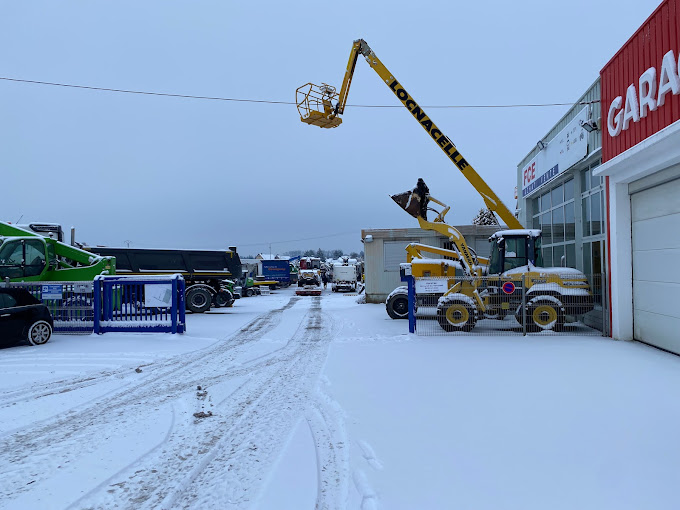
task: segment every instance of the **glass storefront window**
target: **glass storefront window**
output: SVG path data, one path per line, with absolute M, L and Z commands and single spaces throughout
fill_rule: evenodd
M 570 243 L 565 245 L 566 247 L 566 257 L 567 267 L 577 268 L 576 267 L 576 266 L 575 243 Z
M 543 212 L 548 211 L 550 208 L 550 193 L 546 193 L 540 197 L 540 211 Z
M 564 242 L 565 238 L 564 215 L 564 207 L 560 206 L 552 210 L 552 231 L 553 243 L 560 243 Z
M 601 204 L 600 192 L 592 195 L 589 199 L 591 202 L 591 220 L 592 224 L 591 229 L 591 235 L 596 235 L 601 233 L 601 212 L 600 208 Z
M 563 191 L 563 187 L 564 186 L 560 185 L 556 187 L 551 191 L 551 201 L 553 206 L 563 203 L 564 199 Z
M 551 267 L 553 266 L 552 259 L 552 248 L 548 247 L 542 249 L 543 257 L 543 263 L 544 261 L 543 267 Z
M 564 198 L 565 202 L 573 199 L 574 197 L 574 181 L 575 180 L 571 179 L 567 181 L 566 181 L 564 185 Z
M 574 201 L 565 205 L 565 241 L 571 241 L 575 240 L 575 228 L 574 205 Z
M 582 200 L 582 214 L 583 236 L 591 236 L 591 222 L 590 224 L 591 219 L 590 202 L 589 197 L 584 197 Z
M 581 181 L 582 187 L 581 185 L 582 193 L 591 189 L 591 169 L 587 169 L 581 173 Z
M 541 216 L 541 225 L 543 240 L 546 245 L 552 243 L 551 226 L 551 215 L 548 211 Z
M 564 245 L 556 245 L 553 249 L 553 261 L 555 266 L 560 267 L 566 267 L 566 260 L 564 254 Z

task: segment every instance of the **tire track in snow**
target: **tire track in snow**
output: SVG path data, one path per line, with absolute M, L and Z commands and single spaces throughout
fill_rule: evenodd
M 188 446 L 185 435 L 178 431 L 174 433 L 176 441 L 168 443 L 167 448 L 120 474 L 116 489 L 112 489 L 111 503 L 116 502 L 119 508 L 151 509 L 162 508 L 247 508 L 257 500 L 258 482 L 263 478 L 281 450 L 283 441 L 289 434 L 308 404 L 325 360 L 332 333 L 332 323 L 321 315 L 320 298 L 314 298 L 308 314 L 285 347 L 277 351 L 277 356 L 266 363 L 258 366 L 258 372 L 226 399 L 218 403 L 214 415 L 196 426 L 203 432 Z
M 54 418 L 45 420 L 0 440 L 0 463 L 13 468 L 3 477 L 2 494 L 5 501 L 30 489 L 25 480 L 34 478 L 35 464 L 40 465 L 41 474 L 36 483 L 58 468 L 58 464 L 76 462 L 79 456 L 89 453 L 102 437 L 106 437 L 106 429 L 124 427 L 128 420 L 134 420 L 136 416 L 147 415 L 152 407 L 157 408 L 178 398 L 190 388 L 207 380 L 213 382 L 225 376 L 248 374 L 248 362 L 227 374 L 224 369 L 237 355 L 236 351 L 258 341 L 272 328 L 280 323 L 284 312 L 292 307 L 300 298 L 291 298 L 285 306 L 258 317 L 242 328 L 228 342 L 220 342 L 192 356 L 179 356 L 161 365 L 157 375 L 147 377 L 143 385 L 98 399 L 94 402 L 74 408 Z M 256 364 L 267 364 L 267 357 L 258 359 Z

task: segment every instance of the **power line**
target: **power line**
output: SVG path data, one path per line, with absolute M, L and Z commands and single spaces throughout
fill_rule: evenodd
M 4 77 L 0 77 L 0 80 L 23 83 L 59 87 L 81 89 L 95 91 L 119 93 L 132 94 L 202 100 L 270 104 L 295 105 L 298 103 L 291 101 L 285 101 L 263 100 L 194 95 L 145 91 L 100 87 L 42 81 Z M 539 107 L 568 106 L 583 105 L 599 103 L 599 100 L 588 101 L 561 103 L 543 103 L 480 105 L 423 105 L 423 108 L 446 109 L 485 108 L 516 108 Z M 362 108 L 402 108 L 402 105 L 370 105 L 348 104 L 347 107 Z

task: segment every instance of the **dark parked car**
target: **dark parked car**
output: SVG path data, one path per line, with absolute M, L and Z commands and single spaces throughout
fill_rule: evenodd
M 0 288 L 0 341 L 5 342 L 13 340 L 26 340 L 33 345 L 40 345 L 45 343 L 50 339 L 53 328 L 53 320 L 48 308 L 26 290 L 22 288 Z

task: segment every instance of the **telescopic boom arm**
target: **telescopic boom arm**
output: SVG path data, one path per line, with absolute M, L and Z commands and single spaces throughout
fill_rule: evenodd
M 319 87 L 312 84 L 306 84 L 298 89 L 298 108 L 303 122 L 325 128 L 337 127 L 342 121 L 338 116 L 343 114 L 359 53 L 363 55 L 368 63 L 448 157 L 483 198 L 487 208 L 498 215 L 503 222 L 511 229 L 523 229 L 523 226 L 456 148 L 455 144 L 443 133 L 394 76 L 388 70 L 362 38 L 354 41 L 340 92 L 336 94 L 335 89 L 326 85 Z M 320 91 L 326 101 L 335 99 L 337 102 L 333 108 L 324 108 L 321 100 L 314 102 L 315 87 Z M 315 108 L 315 103 L 323 106 Z

